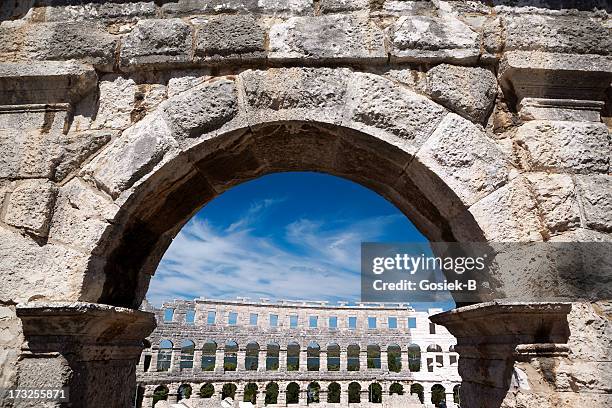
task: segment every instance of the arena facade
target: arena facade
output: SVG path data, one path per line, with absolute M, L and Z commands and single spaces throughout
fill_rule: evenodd
M 137 368 L 137 377 L 142 396 L 140 407 L 150 408 L 162 398 L 170 403 L 180 401 L 194 408 L 229 397 L 237 401 L 249 401 L 258 406 L 276 406 L 317 404 L 339 407 L 351 404 L 387 406 L 390 398 L 393 406 L 408 406 L 412 402 L 436 405 L 444 399 L 448 407 L 456 407 L 461 379 L 457 371 L 458 355 L 454 350 L 456 339 L 443 327 L 430 322 L 429 316 L 443 310 L 416 311 L 407 304 L 340 303 L 335 306 L 323 301 L 252 301 L 242 298 L 234 301 L 202 299 L 167 302 L 158 309 L 150 309 L 156 315 L 157 327 L 148 338 Z

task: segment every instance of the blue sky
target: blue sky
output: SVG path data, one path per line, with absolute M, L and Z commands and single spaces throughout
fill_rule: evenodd
M 360 245 L 362 241 L 397 242 L 426 242 L 427 240 L 397 208 L 373 191 L 347 180 L 324 174 L 294 172 L 271 174 L 237 186 L 224 193 L 206 205 L 184 226 L 165 254 L 151 283 L 147 298 L 156 306 L 165 300 L 207 297 L 232 299 L 242 296 L 253 298 L 327 300 L 334 302 L 339 300 L 358 301 L 360 294 Z

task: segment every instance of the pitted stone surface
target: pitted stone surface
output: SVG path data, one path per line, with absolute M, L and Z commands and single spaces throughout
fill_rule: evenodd
M 53 183 L 43 180 L 27 180 L 19 183 L 11 193 L 4 220 L 8 224 L 19 228 L 23 228 L 39 236 L 47 236 L 49 225 L 57 190 Z
M 524 124 L 519 128 L 515 138 L 516 152 L 522 166 L 526 169 L 534 171 L 553 170 L 575 173 L 605 173 L 609 171 L 611 152 L 611 144 L 610 135 L 605 125 L 601 123 L 549 121 L 531 121 Z
M 441 60 L 465 63 L 475 62 L 479 54 L 480 39 L 478 34 L 467 25 L 455 17 L 445 16 L 440 18 L 423 16 L 402 16 L 388 30 L 389 41 L 391 45 L 390 55 L 394 61 L 409 61 L 428 60 L 432 62 Z
M 575 228 L 580 226 L 580 210 L 578 200 L 576 196 L 576 189 L 572 176 L 565 174 L 527 173 L 526 177 L 529 181 L 535 193 L 538 205 L 543 215 L 544 221 L 549 231 L 553 233 L 557 233 L 561 231 Z
M 265 47 L 266 33 L 253 16 L 245 15 L 236 15 L 234 16 L 212 16 L 207 18 L 202 22 L 196 26 L 196 38 L 195 55 L 204 59 L 221 60 L 226 60 L 232 58 L 240 60 L 247 60 L 253 58 L 265 58 Z
M 400 145 L 410 153 L 414 153 L 433 131 L 446 113 L 445 109 L 422 96 L 389 80 L 370 74 L 354 74 L 351 78 L 347 103 L 347 119 L 354 121 L 378 135 L 396 136 L 401 140 Z
M 488 115 L 491 111 L 497 92 L 497 80 L 491 71 L 481 68 L 471 68 L 454 66 L 446 64 L 441 64 L 427 71 L 427 93 L 437 102 L 463 116 L 477 123 L 482 123 L 486 121 Z
M 180 94 L 168 101 L 162 109 L 169 124 L 178 137 L 196 137 L 202 134 L 218 128 L 224 123 L 230 120 L 236 115 L 238 110 L 237 101 L 237 90 L 234 80 L 220 79 L 215 81 L 207 82 L 197 87 Z
M 324 60 L 344 60 L 351 61 L 362 58 L 386 62 L 387 58 L 383 42 L 383 32 L 372 22 L 365 18 L 348 15 L 325 15 L 314 17 L 297 17 L 291 18 L 286 21 L 272 26 L 269 33 L 270 51 L 269 58 L 274 61 L 303 59 Z
M 124 39 L 121 46 L 121 63 L 125 66 L 153 65 L 160 66 L 167 64 L 185 63 L 191 61 L 193 27 L 179 19 L 153 20 L 140 20 L 129 34 Z
M 612 176 L 608 175 L 596 175 L 582 176 L 576 176 L 576 182 L 581 201 L 586 226 L 593 229 L 608 232 L 612 232 Z

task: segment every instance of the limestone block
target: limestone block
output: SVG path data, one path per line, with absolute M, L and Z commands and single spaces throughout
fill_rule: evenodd
M 160 7 L 164 16 L 183 16 L 197 14 L 224 14 L 249 13 L 258 10 L 258 0 L 179 0 L 171 2 L 166 2 Z
M 568 343 L 570 347 L 571 357 L 578 361 L 610 361 L 612 349 L 612 326 L 608 318 L 610 311 L 610 302 L 597 302 L 595 303 L 573 303 L 571 312 L 568 316 L 568 322 L 571 333 Z
M 80 248 L 85 252 L 93 251 L 103 232 L 115 218 L 119 208 L 108 197 L 97 191 L 78 178 L 74 178 L 59 190 L 54 213 L 49 232 L 49 240 L 66 244 L 72 247 Z
M 97 3 L 86 3 L 77 5 L 57 6 L 46 7 L 45 10 L 46 21 L 54 22 L 61 21 L 104 20 L 129 20 L 137 18 L 154 18 L 156 14 L 156 10 L 155 1 L 139 1 L 119 3 L 111 3 L 107 2 Z
M 220 127 L 234 117 L 238 113 L 237 92 L 235 82 L 227 79 L 217 79 L 199 86 L 176 96 L 169 100 L 163 105 L 162 110 L 169 125 L 178 138 L 195 137 Z
M 609 28 L 604 27 L 600 22 L 592 18 L 581 16 L 549 16 L 529 14 L 521 14 L 517 15 L 504 15 L 502 19 L 506 33 L 505 50 L 531 50 L 566 53 L 591 54 L 597 54 L 610 55 L 612 48 L 612 39 Z
M 57 165 L 54 172 L 54 180 L 61 181 L 72 172 L 76 170 L 85 160 L 97 151 L 109 141 L 110 141 L 114 133 L 109 131 L 87 131 L 89 132 L 70 133 L 60 138 L 60 142 L 61 152 L 58 159 Z
M 123 191 L 129 188 L 139 179 L 150 171 L 158 163 L 170 149 L 178 147 L 176 140 L 172 137 L 170 129 L 163 118 L 159 115 L 154 115 L 146 118 L 126 130 L 87 165 L 83 170 L 82 174 L 87 178 L 92 177 L 99 186 L 115 198 Z
M 279 69 L 269 69 L 265 71 L 251 70 L 244 72 L 239 76 L 244 87 L 245 99 L 250 124 L 272 122 L 276 120 L 305 120 L 309 119 L 321 122 L 340 122 L 346 94 L 346 84 L 351 72 L 347 69 L 313 68 L 283 68 Z
M 39 236 L 46 236 L 48 232 L 50 219 L 55 201 L 57 190 L 53 182 L 42 180 L 25 180 L 18 183 L 11 194 L 4 218 L 4 221 L 8 224 L 19 228 L 23 228 Z
M 607 127 L 602 123 L 573 122 L 535 120 L 523 124 L 518 130 L 515 139 L 515 152 L 523 168 L 534 171 L 544 171 L 548 170 L 575 173 L 586 173 L 595 172 L 606 173 L 609 169 L 611 148 L 610 139 Z
M 493 73 L 483 68 L 472 68 L 441 64 L 427 71 L 427 91 L 433 100 L 463 116 L 475 122 L 484 123 L 491 110 L 497 93 L 497 82 Z
M 170 98 L 175 96 L 180 93 L 197 86 L 211 79 L 211 72 L 209 68 L 204 69 L 190 70 L 184 70 L 173 72 L 172 77 L 169 79 L 167 87 L 167 96 Z
M 116 129 L 124 129 L 130 126 L 131 122 L 130 115 L 134 107 L 136 90 L 136 85 L 133 78 L 128 78 L 115 74 L 109 74 L 100 78 L 99 87 L 99 106 L 95 121 L 91 127 L 95 129 L 107 128 Z
M 251 15 L 224 15 L 206 17 L 203 22 L 196 26 L 196 36 L 195 55 L 205 60 L 234 59 L 242 59 L 265 58 L 265 33 L 263 29 Z
M 86 22 L 64 22 L 60 23 L 34 24 L 29 30 L 24 46 L 34 59 L 47 60 L 78 60 L 82 62 L 91 64 L 104 69 L 112 69 L 115 59 L 114 55 L 119 39 L 107 32 L 102 24 Z
M 485 197 L 470 207 L 469 211 L 482 228 L 487 239 L 493 242 L 512 242 L 541 241 L 543 228 L 541 224 L 537 208 L 537 202 L 530 189 L 528 182 L 523 177 L 517 177 L 509 183 Z
M 577 198 L 575 192 L 575 186 L 572 177 L 566 174 L 532 173 L 528 173 L 525 175 L 531 184 L 546 225 L 549 230 L 554 233 L 565 230 L 580 226 L 580 212 Z
M 269 58 L 274 61 L 309 60 L 341 60 L 350 61 L 367 59 L 371 62 L 376 61 L 385 62 L 387 57 L 383 41 L 383 32 L 367 18 L 336 14 L 313 17 L 294 17 L 272 26 L 269 33 Z
M 583 221 L 586 226 L 593 229 L 608 232 L 612 232 L 612 176 L 608 175 L 582 175 L 576 177 L 576 182 L 583 213 L 584 220 Z
M 391 26 L 387 30 L 388 41 L 390 45 L 390 53 L 392 60 L 410 62 L 434 62 L 438 61 L 468 63 L 475 62 L 479 54 L 480 44 L 479 35 L 466 24 L 454 17 L 446 15 L 442 17 L 416 16 L 402 16 Z
M 153 19 L 149 20 L 140 20 L 129 34 L 123 39 L 120 58 L 122 66 L 126 68 L 140 66 L 153 66 L 157 68 L 187 63 L 191 60 L 192 48 L 192 27 L 188 24 L 179 19 L 166 19 L 160 20 Z
M 347 12 L 368 9 L 369 7 L 369 0 L 321 0 L 319 6 L 322 13 L 328 13 Z
M 415 159 L 407 169 L 408 175 L 428 197 L 430 201 L 435 203 L 439 201 L 438 195 L 444 194 L 444 188 L 450 188 L 459 198 L 467 208 L 497 190 L 507 182 L 510 175 L 510 165 L 504 155 L 486 135 L 482 128 L 473 124 L 457 115 L 450 113 L 444 118 L 435 131 L 425 142 L 416 155 Z M 445 209 L 447 216 L 452 216 L 454 211 L 459 211 L 463 209 Z
M 258 0 L 257 3 L 260 10 L 266 13 L 284 13 L 292 15 L 302 15 L 313 11 L 313 0 Z
M 347 98 L 347 105 L 346 120 L 356 122 L 352 127 L 361 128 L 375 135 L 388 140 L 390 136 L 395 137 L 392 143 L 410 153 L 415 153 L 429 135 L 431 135 L 446 113 L 445 109 L 430 100 L 407 89 L 390 80 L 376 75 L 363 73 L 356 73 L 351 76 L 349 83 L 349 94 Z

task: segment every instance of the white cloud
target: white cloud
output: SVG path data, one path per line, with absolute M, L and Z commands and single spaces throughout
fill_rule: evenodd
M 223 230 L 195 217 L 181 231 L 170 246 L 151 283 L 147 298 L 157 306 L 163 301 L 178 298 L 214 297 L 232 298 L 239 296 L 302 299 L 347 300 L 357 300 L 359 296 L 359 248 L 361 241 L 380 239 L 388 225 L 397 220 L 398 215 L 368 218 L 353 222 L 349 220 L 319 220 L 299 219 L 285 226 L 285 236 L 276 241 L 273 237 L 257 235 L 253 227 L 260 214 L 281 200 L 265 200 L 252 205 L 245 215 Z

